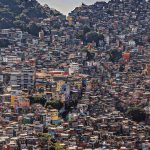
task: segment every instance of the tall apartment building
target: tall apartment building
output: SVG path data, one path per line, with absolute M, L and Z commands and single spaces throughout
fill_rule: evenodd
M 13 85 L 18 85 L 22 88 L 20 89 L 25 89 L 25 88 L 29 89 L 33 87 L 34 85 L 34 71 L 30 70 L 24 70 L 20 72 L 19 71 L 17 72 L 12 72 L 10 75 L 10 84 Z

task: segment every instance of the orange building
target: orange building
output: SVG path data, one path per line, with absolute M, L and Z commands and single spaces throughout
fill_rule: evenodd
M 127 61 L 129 61 L 130 57 L 130 53 L 128 52 L 126 52 L 122 54 L 123 59 Z

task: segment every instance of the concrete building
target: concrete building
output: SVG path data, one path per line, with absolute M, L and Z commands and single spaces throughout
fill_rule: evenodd
M 74 73 L 77 73 L 79 70 L 79 64 L 77 63 L 71 63 L 69 67 L 69 73 L 70 75 Z

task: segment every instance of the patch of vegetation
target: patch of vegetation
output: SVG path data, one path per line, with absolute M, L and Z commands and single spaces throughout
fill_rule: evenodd
M 47 100 L 43 97 L 37 96 L 30 96 L 29 98 L 31 106 L 32 104 L 36 104 L 37 103 L 42 105 L 43 106 L 44 106 Z
M 128 109 L 126 113 L 127 115 L 128 116 L 132 119 L 137 122 L 140 122 L 145 121 L 146 117 L 146 113 L 145 112 L 142 108 L 138 107 L 132 107 L 128 108 Z
M 6 39 L 0 39 L 0 48 L 3 48 L 8 47 L 9 43 L 10 44 L 8 40 Z
M 63 106 L 63 103 L 59 100 L 53 100 L 51 101 L 46 103 L 46 107 L 50 107 L 51 108 L 60 110 Z
M 39 31 L 40 27 L 34 25 L 33 22 L 34 21 L 35 23 L 39 21 L 40 19 L 44 19 L 53 16 L 57 16 L 62 15 L 61 13 L 55 10 L 50 9 L 47 5 L 47 7 L 42 6 L 35 0 L 0 0 L 0 29 L 16 27 L 14 28 L 21 28 L 22 30 L 29 31 L 29 33 L 30 33 L 37 36 Z

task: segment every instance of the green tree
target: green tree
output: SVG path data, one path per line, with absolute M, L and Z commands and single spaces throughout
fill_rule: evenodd
M 43 106 L 44 106 L 47 100 L 43 97 L 37 96 L 31 96 L 29 97 L 30 103 L 31 105 L 37 103 L 42 105 Z
M 96 42 L 99 42 L 99 36 L 97 32 L 89 32 L 86 34 L 86 38 L 87 42 L 94 42 L 92 41 Z
M 131 117 L 133 120 L 138 122 L 145 121 L 146 117 L 146 113 L 145 112 L 142 108 L 138 107 L 130 107 L 127 111 L 127 113 L 126 111 L 127 116 Z
M 82 33 L 76 32 L 75 35 L 76 38 L 79 39 L 84 40 L 84 35 Z
M 46 103 L 46 107 L 51 107 L 51 108 L 60 110 L 63 106 L 63 103 L 59 100 L 53 100 L 51 101 Z
M 8 40 L 6 39 L 0 39 L 0 46 L 1 48 L 5 47 L 9 47 L 7 46 L 10 44 Z
M 57 24 L 56 22 L 53 26 L 54 29 L 60 29 L 61 25 L 58 21 Z
M 110 59 L 112 62 L 116 62 L 119 61 L 119 60 L 122 56 L 122 52 L 117 50 L 118 49 L 115 49 L 111 51 L 110 54 Z
M 41 30 L 41 27 L 36 24 L 37 23 L 30 23 L 27 28 L 28 32 L 33 35 L 36 36 L 38 36 L 38 34 Z
M 99 44 L 99 40 L 104 40 L 104 36 L 101 34 L 96 33 L 98 32 L 88 32 L 86 35 L 86 42 L 90 43 L 94 41 L 95 42 L 96 42 L 97 47 Z
M 41 132 L 37 133 L 38 138 L 39 137 L 42 137 L 47 139 L 51 137 L 50 136 L 48 133 L 44 133 Z
M 21 20 L 25 22 L 27 22 L 28 21 L 27 16 L 25 13 L 21 13 L 19 17 L 20 19 Z
M 44 90 L 45 89 L 41 88 L 37 91 L 40 93 L 44 93 Z
M 86 34 L 87 33 L 91 31 L 91 30 L 89 26 L 85 25 L 83 28 L 83 32 L 85 36 Z

